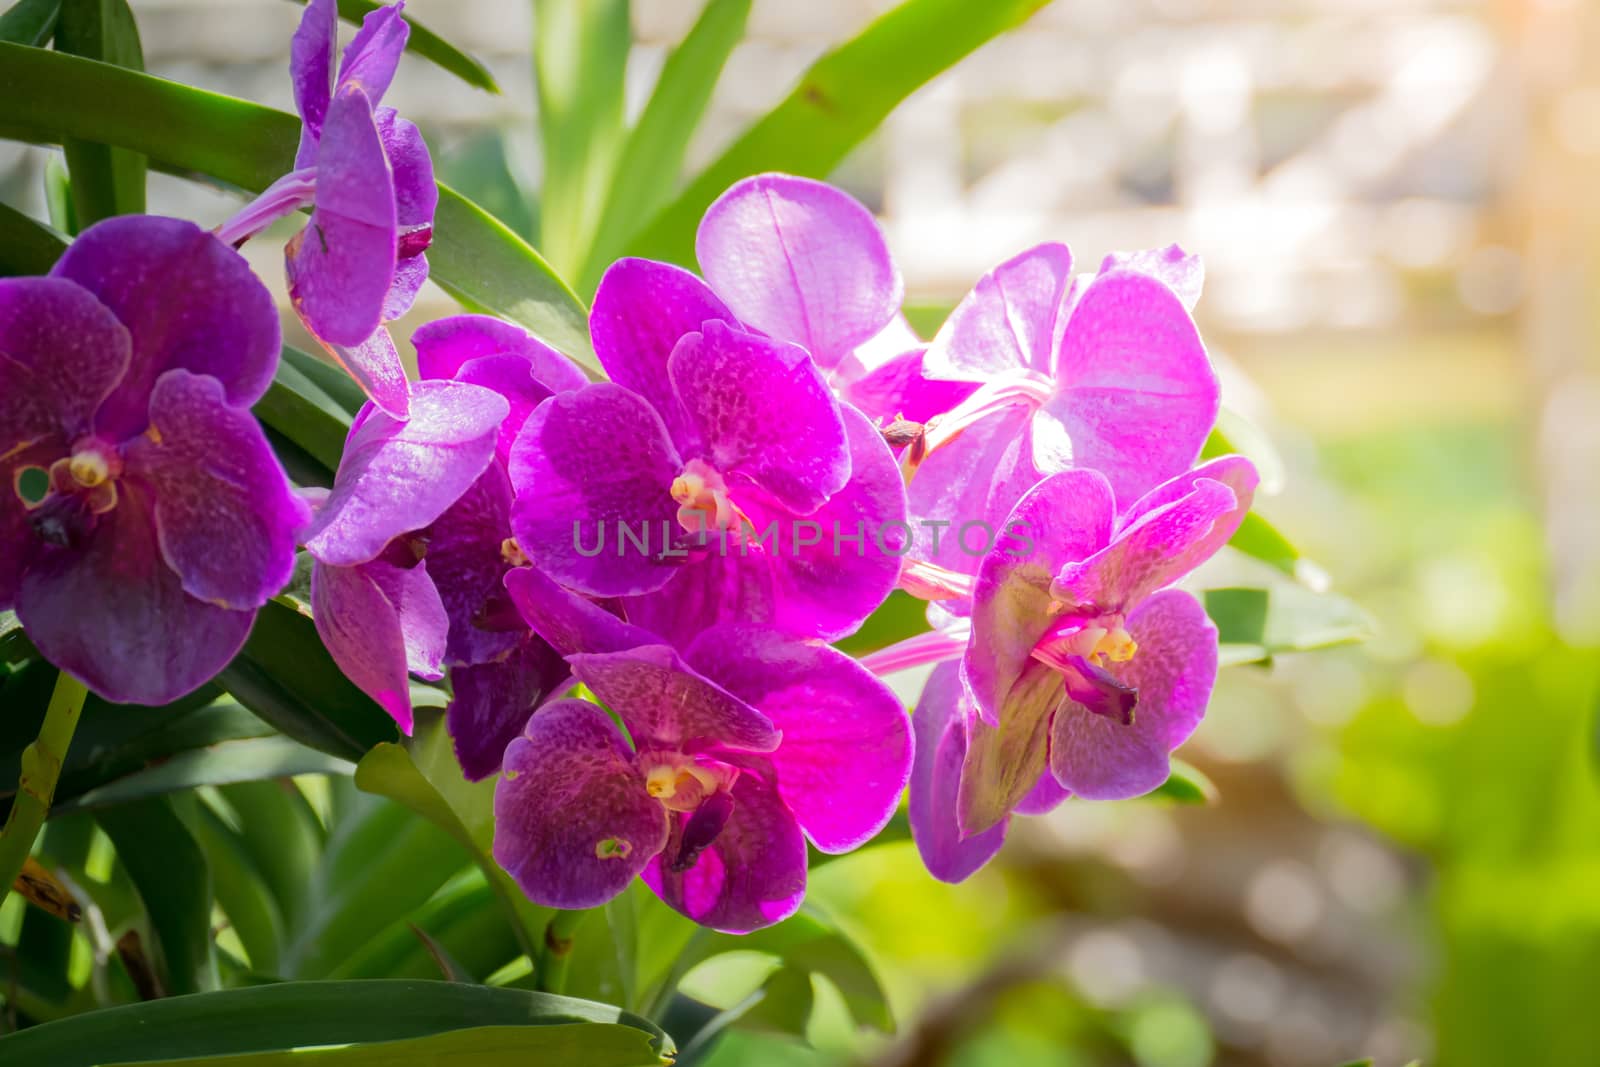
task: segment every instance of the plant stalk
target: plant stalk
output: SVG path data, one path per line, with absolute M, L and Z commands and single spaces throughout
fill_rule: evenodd
M 574 941 L 574 931 L 588 913 L 581 910 L 556 910 L 546 926 L 535 964 L 537 987 L 539 991 L 558 994 L 563 992 Z
M 12 889 L 20 874 L 49 810 L 67 751 L 78 723 L 87 694 L 84 685 L 64 671 L 59 674 L 38 738 L 24 750 L 21 759 L 21 772 L 12 807 L 0 836 L 0 903 Z

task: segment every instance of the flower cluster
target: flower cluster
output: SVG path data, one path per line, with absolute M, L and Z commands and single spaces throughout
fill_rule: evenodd
M 292 74 L 304 130 L 293 170 L 213 234 L 177 220 L 131 216 L 85 231 L 49 277 L 0 282 L 0 587 L 45 656 L 111 699 L 161 703 L 204 683 L 238 651 L 258 607 L 289 580 L 297 543 L 310 554 L 312 617 L 334 661 L 410 734 L 412 678 L 450 682 L 447 726 L 468 779 L 496 776 L 494 857 L 540 905 L 594 907 L 640 877 L 674 909 L 717 930 L 748 931 L 791 915 L 805 892 L 807 847 L 847 852 L 876 835 L 909 785 L 913 836 L 936 877 L 962 879 L 997 851 L 1012 812 L 1041 812 L 1066 797 L 1125 798 L 1153 789 L 1205 710 L 1217 667 L 1217 633 L 1192 595 L 1170 587 L 1225 544 L 1251 504 L 1256 472 L 1239 456 L 1194 466 L 1217 414 L 1218 384 L 1189 313 L 1202 281 L 1199 262 L 1176 248 L 1108 258 L 1094 274 L 1076 274 L 1067 248 L 1046 243 L 994 268 L 926 344 L 905 323 L 902 280 L 870 211 L 828 184 L 777 174 L 740 181 L 706 211 L 696 241 L 701 275 L 666 263 L 624 258 L 604 274 L 589 316 L 598 382 L 523 329 L 484 315 L 454 315 L 416 330 L 417 381 L 408 381 L 385 324 L 408 309 L 425 275 L 436 189 L 417 129 L 380 104 L 408 34 L 398 4 L 371 12 L 335 66 L 336 4 L 311 0 L 294 41 Z M 307 328 L 366 390 L 330 491 L 294 491 L 248 408 L 273 377 L 280 339 L 270 296 L 231 247 L 307 206 L 310 219 L 285 252 L 290 301 Z M 930 630 L 858 661 L 828 644 L 856 631 L 897 587 L 927 600 Z M 935 664 L 912 719 L 879 675 Z

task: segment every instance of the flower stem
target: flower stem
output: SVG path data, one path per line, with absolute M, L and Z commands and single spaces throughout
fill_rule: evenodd
M 919 634 L 860 657 L 861 665 L 879 677 L 893 673 L 960 657 L 965 650 L 970 629 L 956 632 L 929 631 Z
M 0 902 L 10 892 L 22 869 L 48 813 L 66 754 L 77 725 L 87 693 L 83 684 L 64 671 L 59 674 L 38 738 L 24 750 L 21 759 L 21 772 L 12 807 L 0 836 Z
M 575 929 L 588 913 L 580 910 L 557 910 L 546 925 L 535 966 L 537 987 L 540 992 L 561 993 L 564 989 L 567 972 L 573 946 Z

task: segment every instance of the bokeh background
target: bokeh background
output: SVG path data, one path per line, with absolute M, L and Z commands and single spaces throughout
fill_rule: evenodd
M 1225 403 L 1268 431 L 1280 461 L 1258 506 L 1315 562 L 1305 573 L 1360 603 L 1372 620 L 1368 642 L 1224 671 L 1205 726 L 1182 754 L 1216 783 L 1211 805 L 1075 804 L 1018 825 L 1000 861 L 957 888 L 931 881 L 906 843 L 876 848 L 818 870 L 813 895 L 869 946 L 900 1023 L 892 1038 L 853 1029 L 836 990 L 820 985 L 808 1041 L 741 1030 L 718 1046 L 713 1063 L 1330 1067 L 1359 1057 L 1469 1067 L 1600 1063 L 1600 1015 L 1590 1002 L 1600 963 L 1600 812 L 1595 758 L 1600 598 L 1600 319 L 1594 299 L 1600 229 L 1600 9 L 1581 0 L 1056 0 L 1019 30 L 994 41 L 912 98 L 832 176 L 881 215 L 925 332 L 994 263 L 1038 240 L 1065 240 L 1086 268 L 1108 251 L 1178 242 L 1207 260 L 1200 325 L 1226 377 Z M 412 0 L 410 14 L 486 62 L 505 92 L 490 97 L 409 56 L 388 101 L 423 126 L 442 176 L 535 239 L 539 180 L 529 5 L 518 0 Z M 135 0 L 150 72 L 288 108 L 287 43 L 300 9 L 270 0 Z M 807 65 L 890 5 L 880 0 L 758 0 L 688 159 L 691 172 L 786 94 Z M 640 107 L 665 54 L 696 17 L 694 0 L 635 0 L 630 100 Z M 0 143 L 0 198 L 42 217 L 43 150 Z M 150 210 L 220 223 L 235 199 L 153 174 Z M 740 984 L 725 958 L 689 981 L 712 1002 Z M 271 240 L 250 246 L 265 279 L 281 278 Z M 1197 584 L 1228 585 L 1247 564 L 1224 560 Z M 448 313 L 451 302 L 431 288 L 412 320 Z

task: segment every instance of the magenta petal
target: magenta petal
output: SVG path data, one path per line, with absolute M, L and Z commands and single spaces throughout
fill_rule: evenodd
M 454 664 L 472 664 L 494 660 L 514 647 L 525 632 L 523 627 L 508 627 L 496 620 L 496 607 L 506 600 L 502 579 L 508 568 L 502 545 L 509 535 L 510 485 L 503 468 L 492 462 L 479 479 L 423 533 L 428 564 L 451 621 L 447 661 Z
M 1047 769 L 1033 787 L 1015 806 L 1013 813 L 1030 816 L 1047 814 L 1071 796 L 1070 792 L 1060 784 Z
M 53 268 L 50 275 L 79 283 L 109 308 L 129 331 L 132 349 L 126 374 L 95 416 L 95 432 L 111 440 L 124 440 L 145 428 L 151 387 L 163 372 L 177 367 L 212 376 L 222 383 L 229 404 L 248 408 L 265 393 L 277 366 L 282 338 L 273 297 L 239 254 L 196 225 L 179 219 L 134 215 L 104 219 L 77 237 Z
M 408 311 L 428 274 L 428 262 L 424 252 L 430 243 L 438 195 L 431 158 L 423 138 L 414 124 L 400 117 L 390 108 L 377 108 L 374 115 L 380 139 L 390 166 L 395 193 L 396 222 L 399 230 L 396 268 L 385 301 L 382 319 L 389 322 Z
M 129 444 L 124 453 L 127 475 L 148 484 L 155 502 L 155 517 L 163 556 L 191 596 L 237 611 L 257 608 L 289 582 L 294 566 L 296 536 L 309 520 L 309 509 L 293 491 L 260 426 L 249 412 L 229 405 L 217 380 L 177 368 L 162 375 L 151 394 L 149 430 Z
M 738 182 L 708 208 L 696 236 L 696 255 L 706 279 L 740 319 L 781 340 L 802 344 L 822 368 L 835 366 L 851 349 L 875 336 L 898 313 L 904 286 L 873 215 L 850 196 L 823 182 L 781 174 L 765 174 Z
M 490 662 L 452 667 L 450 674 L 453 697 L 446 714 L 447 725 L 458 760 L 468 781 L 478 781 L 499 771 L 507 746 L 520 734 L 537 705 L 569 676 L 565 661 L 542 640 L 525 632 L 522 639 L 504 658 Z
M 912 717 L 916 755 L 910 779 L 909 814 L 912 835 L 925 866 L 936 879 L 953 883 L 965 880 L 996 855 L 1004 842 L 1008 824 L 1005 820 L 979 834 L 963 836 L 957 818 L 957 796 L 966 749 L 966 711 L 957 663 L 947 662 L 934 667 Z
M 89 430 L 95 412 L 125 374 L 131 357 L 128 331 L 94 295 L 70 280 L 46 277 L 0 279 L 0 473 L 6 474 L 0 493 L 11 492 L 5 459 L 49 437 L 63 449 Z
M 359 88 L 345 87 L 336 94 L 330 107 L 317 160 L 317 183 L 310 223 L 285 248 L 289 295 L 297 313 L 314 335 L 334 345 L 359 346 L 379 327 L 397 263 L 397 225 L 394 180 L 368 99 Z
M 1027 493 L 1008 517 L 1007 528 L 1017 532 L 1000 542 L 981 561 L 973 605 L 973 635 L 963 663 L 979 713 L 991 724 L 1002 722 L 1004 704 L 1029 661 L 1034 647 L 1053 620 L 1051 583 L 1063 564 L 1090 557 L 1110 539 L 1115 508 L 1109 484 L 1097 471 L 1078 470 L 1050 476 Z
M 410 421 L 400 422 L 375 409 L 365 407 L 352 427 L 332 492 L 317 514 L 303 541 L 312 554 L 327 564 L 349 565 L 376 558 L 393 537 L 428 526 L 465 492 L 490 464 L 499 424 L 508 411 L 505 400 L 491 391 L 463 383 L 432 381 L 417 383 Z
M 741 773 L 731 788 L 733 811 L 718 835 L 686 872 L 671 872 L 657 855 L 640 875 L 669 906 L 701 924 L 728 933 L 743 933 L 778 922 L 797 911 L 803 899 L 806 879 L 806 847 L 799 826 L 770 782 L 748 771 Z M 673 835 L 681 834 L 685 816 L 674 819 Z
M 436 588 L 422 563 L 407 569 L 379 560 L 353 566 L 332 566 L 319 562 L 313 566 L 311 595 L 314 620 L 325 646 L 346 676 L 392 716 L 405 734 L 411 735 L 413 723 L 408 674 L 439 678 L 449 623 Z
M 1020 405 L 987 416 L 963 431 L 958 437 L 929 454 L 918 468 L 907 490 L 909 511 L 913 517 L 916 542 L 914 557 L 963 574 L 974 574 L 987 546 L 989 531 L 998 537 L 1004 530 L 1011 507 L 1042 477 L 1033 462 L 1028 409 Z
M 833 640 L 852 632 L 885 600 L 897 582 L 906 545 L 904 489 L 899 471 L 881 438 L 859 413 L 847 408 L 842 411 L 851 450 L 852 480 L 815 512 L 800 518 L 752 489 L 737 499 L 762 542 L 740 545 L 730 538 L 725 555 L 715 541 L 702 557 L 685 562 L 661 590 L 627 601 L 629 619 L 680 644 L 719 622 L 738 621 L 761 623 L 787 632 Z
M 682 419 L 668 376 L 668 359 L 681 336 L 701 331 L 707 321 L 737 324 L 733 314 L 700 278 L 680 267 L 644 259 L 624 258 L 611 265 L 600 281 L 590 313 L 590 328 L 596 355 L 610 380 L 639 394 L 654 406 L 678 441 L 683 430 Z
M 990 270 L 952 312 L 929 345 L 923 368 L 929 378 L 977 381 L 1026 370 L 1045 376 L 1052 374 L 1052 352 L 1057 317 L 1072 279 L 1072 256 L 1065 245 L 1047 242 L 1026 251 Z
M 528 418 L 513 447 L 509 468 L 516 494 L 512 522 L 517 541 L 530 560 L 556 581 L 588 594 L 602 596 L 630 595 L 660 588 L 673 574 L 672 562 L 656 558 L 665 534 L 681 531 L 670 486 L 684 467 L 659 417 L 641 396 L 605 381 L 554 396 L 540 404 Z M 640 551 L 622 540 L 619 526 L 648 539 L 650 551 Z
M 467 363 L 484 357 L 515 356 L 528 364 L 531 377 L 548 393 L 576 389 L 589 382 L 582 372 L 565 357 L 521 328 L 488 315 L 465 314 L 441 318 L 419 327 L 412 336 L 417 353 L 419 375 L 423 378 L 453 378 Z
M 318 339 L 322 346 L 357 383 L 368 398 L 388 415 L 403 420 L 410 417 L 411 384 L 407 379 L 401 359 L 387 328 L 380 326 L 364 341 L 354 347 L 341 346 Z
M 336 0 L 310 0 L 291 42 L 290 69 L 297 109 L 304 123 L 295 164 L 297 168 L 312 165 L 331 98 L 337 42 L 338 17 Z
M 1058 391 L 1042 408 L 1038 417 L 1059 423 L 1059 433 L 1071 440 L 1072 464 L 1102 471 L 1111 482 L 1121 504 L 1129 503 L 1159 483 L 1191 467 L 1216 419 L 1220 386 L 1191 317 L 1173 291 L 1155 278 L 1123 269 L 1097 276 L 1084 292 L 1068 321 L 1059 356 Z
M 803 514 L 813 511 L 848 482 L 852 468 L 839 406 L 817 368 L 802 349 L 709 321 L 700 333 L 687 334 L 675 347 L 669 361 L 669 375 L 690 429 L 703 444 L 705 458 L 725 477 L 742 477 L 762 487 L 789 508 Z M 680 440 L 679 447 L 687 453 L 690 445 Z
M 152 504 L 135 486 L 123 483 L 116 508 L 102 516 L 83 549 L 49 548 L 36 554 L 20 584 L 15 608 L 31 639 L 45 658 L 78 678 L 107 700 L 157 706 L 172 702 L 211 679 L 241 649 L 255 616 L 254 610 L 234 611 L 204 603 L 184 593 L 178 578 L 160 557 Z
M 1067 564 L 1059 574 L 1054 592 L 1075 604 L 1108 610 L 1127 610 L 1155 591 L 1179 580 L 1221 548 L 1234 533 L 1250 505 L 1257 478 L 1252 464 L 1239 457 L 1226 457 L 1158 488 L 1136 506 L 1136 511 L 1107 547 L 1078 563 Z M 1233 485 L 1205 476 L 1207 471 L 1227 478 Z
M 910 773 L 911 731 L 899 699 L 886 685 L 852 658 L 828 646 L 803 642 L 760 627 L 733 625 L 707 631 L 685 652 L 686 660 L 700 672 L 767 716 L 783 736 L 779 747 L 768 757 L 775 772 L 778 792 L 811 840 L 825 853 L 844 853 L 869 841 L 891 818 Z
M 514 604 L 531 629 L 545 639 L 563 655 L 618 652 L 644 645 L 659 644 L 660 640 L 655 634 L 625 622 L 599 606 L 561 587 L 533 567 L 519 567 L 508 572 L 502 580 Z
M 1114 252 L 1105 256 L 1100 268 L 1101 274 L 1118 269 L 1132 270 L 1155 277 L 1169 286 L 1192 313 L 1200 297 L 1204 280 L 1204 266 L 1200 256 L 1188 254 L 1176 243 L 1163 248 L 1129 252 Z
M 1131 726 L 1092 712 L 1069 700 L 1058 710 L 1051 733 L 1050 767 L 1058 781 L 1076 795 L 1089 799 L 1122 799 L 1144 794 L 1164 783 L 1169 771 L 1169 754 L 1190 736 L 1203 717 L 1217 673 L 1217 632 L 1198 601 L 1186 592 L 1171 589 L 1151 596 L 1127 618 L 1127 627 L 1139 649 L 1131 660 L 1116 667 L 1121 681 L 1139 691 Z
M 573 675 L 586 685 L 623 720 L 638 747 L 657 746 L 693 752 L 716 746 L 755 752 L 769 752 L 779 744 L 780 734 L 768 717 L 733 694 L 693 671 L 671 648 L 663 645 L 651 645 L 620 652 L 569 655 Z
M 488 388 L 505 397 L 510 406 L 510 413 L 502 423 L 496 447 L 496 456 L 502 465 L 509 463 L 511 449 L 532 411 L 553 393 L 532 376 L 529 363 L 518 355 L 494 355 L 471 360 L 456 371 L 455 379 Z
M 361 27 L 347 46 L 341 58 L 338 75 L 338 87 L 355 86 L 361 88 L 376 106 L 392 81 L 409 35 L 409 27 L 402 16 L 403 3 L 393 3 L 367 13 Z
M 841 391 L 841 397 L 881 426 L 898 418 L 924 423 L 951 410 L 973 393 L 977 387 L 974 383 L 931 379 L 924 373 L 924 352 L 917 349 L 892 358 L 864 376 L 852 382 Z
M 561 700 L 541 710 L 528 720 L 525 731 L 505 752 L 504 771 L 495 788 L 493 856 L 535 904 L 578 910 L 603 904 L 622 891 L 668 841 L 668 819 L 664 807 L 648 794 L 624 739 L 602 709 L 583 700 Z

